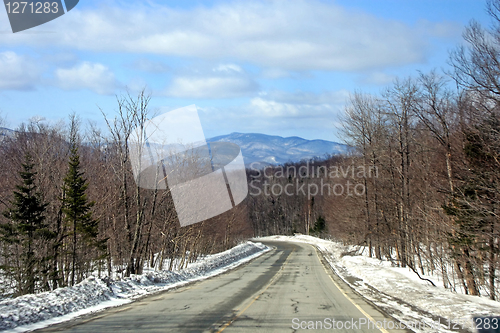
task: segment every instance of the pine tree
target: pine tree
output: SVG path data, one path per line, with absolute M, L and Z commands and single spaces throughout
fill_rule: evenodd
M 37 190 L 35 183 L 36 172 L 33 171 L 34 165 L 31 156 L 27 154 L 20 173 L 22 180 L 22 184 L 16 186 L 17 190 L 14 193 L 14 197 L 10 207 L 2 214 L 10 221 L 0 225 L 0 233 L 2 240 L 10 244 L 19 244 L 21 247 L 21 255 L 19 259 L 20 267 L 10 269 L 19 270 L 15 274 L 18 278 L 18 294 L 23 294 L 34 293 L 36 288 L 36 282 L 39 278 L 40 270 L 39 264 L 46 258 L 41 258 L 39 254 L 35 252 L 36 241 L 40 239 L 49 239 L 51 234 L 45 223 L 45 218 L 44 214 L 48 204 L 42 202 L 40 193 Z
M 315 222 L 313 227 L 311 228 L 310 229 L 310 233 L 315 234 L 321 234 L 325 232 L 326 230 L 326 223 L 325 219 L 321 216 L 319 216 Z
M 500 181 L 498 163 L 500 155 L 500 119 L 494 113 L 487 115 L 474 126 L 464 132 L 465 138 L 463 147 L 465 155 L 467 168 L 461 175 L 461 184 L 457 187 L 451 204 L 444 207 L 447 214 L 454 216 L 457 229 L 455 235 L 450 235 L 449 243 L 462 250 L 458 255 L 464 258 L 468 277 L 467 287 L 471 294 L 480 294 L 471 268 L 467 270 L 467 265 L 471 266 L 469 258 L 471 251 L 480 252 L 479 258 L 488 258 L 488 267 L 490 290 L 490 297 L 495 300 L 496 258 L 499 252 L 496 245 L 499 232 L 499 222 L 497 216 L 500 204 L 500 196 L 498 192 Z
M 64 220 L 69 226 L 71 230 L 71 285 L 74 285 L 76 280 L 76 272 L 79 265 L 79 254 L 78 247 L 99 247 L 99 242 L 97 241 L 98 231 L 98 221 L 93 219 L 91 210 L 95 203 L 88 201 L 86 193 L 88 186 L 87 180 L 83 177 L 84 173 L 81 170 L 79 153 L 75 141 L 72 145 L 69 163 L 69 169 L 64 179 L 63 189 L 64 195 L 62 199 L 63 205 Z

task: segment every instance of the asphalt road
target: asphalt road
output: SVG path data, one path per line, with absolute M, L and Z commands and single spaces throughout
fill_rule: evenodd
M 313 329 L 320 331 L 351 332 L 397 332 L 390 329 L 376 329 L 370 320 L 388 323 L 385 327 L 392 328 L 393 320 L 367 303 L 334 275 L 314 247 L 306 244 L 282 242 L 264 242 L 276 248 L 245 265 L 216 277 L 174 290 L 155 294 L 126 305 L 101 312 L 95 315 L 77 319 L 41 330 L 36 332 L 216 332 L 298 332 Z

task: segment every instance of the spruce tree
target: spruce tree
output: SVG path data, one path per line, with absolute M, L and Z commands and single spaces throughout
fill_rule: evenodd
M 490 290 L 490 297 L 495 300 L 496 260 L 499 252 L 496 239 L 499 232 L 499 224 L 497 216 L 500 204 L 500 197 L 498 191 L 500 182 L 498 164 L 500 153 L 500 121 L 497 115 L 491 114 L 482 119 L 474 126 L 464 131 L 465 139 L 463 145 L 466 167 L 460 176 L 461 182 L 457 187 L 450 205 L 444 207 L 446 213 L 454 218 L 456 229 L 455 233 L 449 235 L 449 243 L 460 249 L 461 253 L 453 253 L 457 257 L 465 257 L 465 264 L 473 267 L 467 257 L 472 256 L 472 252 L 480 253 L 480 260 L 488 258 L 488 267 Z M 468 291 L 472 294 L 479 294 L 479 289 L 473 275 L 469 273 L 468 282 Z
M 326 223 L 325 219 L 321 216 L 319 216 L 315 222 L 313 227 L 310 228 L 310 233 L 315 234 L 321 234 L 326 231 Z
M 40 193 L 37 190 L 35 183 L 36 172 L 33 171 L 34 165 L 31 157 L 28 153 L 25 157 L 25 161 L 22 165 L 23 170 L 19 173 L 22 180 L 22 184 L 15 187 L 14 196 L 9 208 L 2 214 L 10 221 L 0 225 L 0 234 L 3 241 L 12 244 L 19 244 L 21 248 L 21 255 L 19 259 L 20 266 L 16 268 L 11 267 L 9 268 L 19 270 L 13 274 L 18 277 L 18 294 L 23 294 L 34 293 L 36 288 L 36 282 L 39 278 L 40 270 L 39 264 L 45 259 L 40 257 L 36 250 L 37 240 L 42 239 L 49 239 L 51 234 L 45 223 L 45 218 L 44 214 L 48 204 L 42 202 Z
M 82 248 L 89 247 L 98 247 L 99 243 L 97 240 L 98 232 L 98 224 L 97 220 L 93 219 L 91 210 L 94 204 L 88 200 L 86 193 L 88 186 L 87 180 L 83 177 L 84 173 L 81 170 L 79 153 L 75 142 L 73 142 L 69 162 L 69 169 L 64 179 L 63 189 L 64 195 L 62 199 L 63 207 L 64 219 L 71 229 L 71 285 L 75 285 L 77 269 L 80 264 L 78 258 L 81 251 L 77 251 L 80 245 Z

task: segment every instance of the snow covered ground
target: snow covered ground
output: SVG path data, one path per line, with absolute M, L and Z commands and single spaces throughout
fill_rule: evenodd
M 473 332 L 472 323 L 473 317 L 488 316 L 500 316 L 500 303 L 485 298 L 454 293 L 442 287 L 435 281 L 437 288 L 420 279 L 411 270 L 404 268 L 392 267 L 390 262 L 380 260 L 361 255 L 344 255 L 353 252 L 354 247 L 348 247 L 336 242 L 303 235 L 297 236 L 274 236 L 262 238 L 260 240 L 278 240 L 308 243 L 316 246 L 324 255 L 335 272 L 354 289 L 396 319 L 405 323 L 424 323 L 419 327 L 412 329 L 417 332 L 447 332 L 468 330 Z M 81 315 L 128 303 L 143 295 L 184 285 L 190 282 L 208 278 L 236 267 L 268 251 L 267 247 L 261 243 L 247 242 L 225 252 L 205 257 L 179 271 L 153 271 L 109 283 L 95 277 L 88 278 L 75 286 L 35 295 L 27 295 L 8 300 L 0 301 L 0 331 L 5 332 L 23 332 L 40 328 L 71 319 Z M 434 281 L 435 277 L 423 276 Z
M 353 247 L 344 246 L 338 242 L 330 241 L 304 235 L 295 236 L 275 236 L 265 237 L 257 240 L 277 240 L 302 242 L 314 245 L 321 251 L 335 272 L 347 283 L 359 293 L 395 318 L 404 323 L 424 323 L 419 327 L 412 329 L 417 332 L 450 332 L 460 330 L 473 331 L 473 317 L 494 316 L 500 316 L 500 303 L 483 297 L 465 295 L 452 292 L 440 286 L 434 281 L 437 287 L 433 287 L 430 283 L 419 279 L 417 275 L 408 268 L 391 267 L 391 263 L 361 255 L 345 255 L 345 253 L 355 252 Z M 436 277 L 422 276 L 432 280 Z
M 135 275 L 119 281 L 112 281 L 108 284 L 102 280 L 95 277 L 91 277 L 72 287 L 62 288 L 34 295 L 27 295 L 0 302 L 0 329 L 4 332 L 23 332 L 40 328 L 71 319 L 81 315 L 128 303 L 134 299 L 147 294 L 180 286 L 185 284 L 214 276 L 236 267 L 270 250 L 267 246 L 260 243 L 247 242 L 224 252 L 202 258 L 180 271 L 153 271 L 140 275 Z

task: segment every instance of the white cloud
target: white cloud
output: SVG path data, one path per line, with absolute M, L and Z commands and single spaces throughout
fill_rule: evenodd
M 250 107 L 256 115 L 270 117 L 293 117 L 299 115 L 299 109 L 296 105 L 285 103 L 278 103 L 280 102 L 266 100 L 259 97 L 257 98 L 253 98 L 250 103 Z
M 260 98 L 253 98 L 250 103 L 234 107 L 215 108 L 211 107 L 205 108 L 199 107 L 200 115 L 205 133 L 208 137 L 235 132 L 250 133 L 250 132 L 272 134 L 284 136 L 292 136 L 297 135 L 311 139 L 318 139 L 337 140 L 335 133 L 337 129 L 339 120 L 338 115 L 341 108 L 331 105 L 308 105 L 281 103 Z
M 146 72 L 155 73 L 163 73 L 171 71 L 170 67 L 164 63 L 159 61 L 154 61 L 146 58 L 142 58 L 137 60 L 131 66 L 135 68 L 135 69 Z
M 397 78 L 395 77 L 397 76 L 388 74 L 381 72 L 372 72 L 366 76 L 360 81 L 363 83 L 373 84 L 380 85 L 386 85 L 392 83 Z
M 114 75 L 107 67 L 101 64 L 97 63 L 84 62 L 71 68 L 65 69 L 60 68 L 55 71 L 56 83 L 60 88 L 67 90 L 71 90 L 88 89 L 97 93 L 105 95 L 108 94 L 113 94 L 118 85 Z
M 73 9 L 71 13 L 49 23 L 51 30 L 56 29 L 58 34 L 0 34 L 0 44 L 57 45 L 84 50 L 116 52 L 145 53 L 216 60 L 231 59 L 269 68 L 278 68 L 286 71 L 315 70 L 337 70 L 350 71 L 372 69 L 424 61 L 429 47 L 427 37 L 446 38 L 455 28 L 445 24 L 426 23 L 412 27 L 398 21 L 379 18 L 362 12 L 349 11 L 334 3 L 326 3 L 315 0 L 273 0 L 256 2 L 242 1 L 215 4 L 211 7 L 197 7 L 193 9 L 171 9 L 164 6 L 151 6 L 138 2 L 126 8 L 111 8 L 104 5 L 94 10 Z
M 278 68 L 269 68 L 262 71 L 261 76 L 266 79 L 275 79 L 288 78 L 292 76 L 293 75 L 289 72 Z
M 230 111 L 222 112 L 223 121 L 219 118 L 215 118 L 210 122 L 214 124 L 218 122 L 226 127 L 235 127 L 226 131 L 232 132 L 236 131 L 247 132 L 252 131 L 266 133 L 274 133 L 278 135 L 296 135 L 298 131 L 311 138 L 326 138 L 331 139 L 338 123 L 339 117 L 349 93 L 345 90 L 316 93 L 300 91 L 294 92 L 288 92 L 275 90 L 273 91 L 260 93 L 258 97 L 252 98 L 249 103 Z M 218 116 L 207 113 L 207 118 Z
M 313 105 L 330 104 L 334 105 L 338 104 L 342 104 L 346 101 L 349 96 L 349 91 L 345 90 L 333 91 L 327 91 L 319 93 L 308 92 L 302 91 L 288 92 L 276 90 L 273 91 L 261 93 L 260 98 L 270 101 L 279 102 L 277 103 L 294 104 Z
M 244 77 L 227 77 L 219 76 L 205 77 L 185 76 L 183 77 L 175 77 L 172 81 L 166 92 L 166 96 L 185 98 L 205 98 L 209 99 L 228 98 L 232 98 L 245 96 L 256 91 L 257 87 L 256 83 L 249 79 Z
M 32 89 L 38 83 L 39 79 L 40 69 L 37 65 L 34 60 L 28 57 L 19 55 L 14 52 L 8 51 L 0 53 L 0 89 L 21 90 L 27 90 Z
M 215 123 L 219 122 L 236 128 L 257 126 L 267 124 L 271 127 L 276 126 L 287 126 L 287 124 L 298 124 L 302 132 L 302 123 L 304 128 L 310 125 L 313 132 L 314 127 L 320 128 L 331 126 L 331 122 L 338 121 L 338 116 L 341 112 L 346 101 L 349 96 L 349 92 L 345 90 L 333 91 L 326 91 L 321 93 L 303 92 L 299 91 L 294 93 L 276 90 L 269 92 L 260 92 L 258 97 L 251 98 L 248 103 L 236 107 L 216 108 L 209 108 L 199 107 L 205 114 L 208 121 Z
M 317 104 L 295 103 L 289 103 L 266 99 L 259 97 L 251 99 L 249 108 L 251 113 L 257 116 L 284 118 L 302 118 L 313 119 L 322 118 L 327 115 L 336 112 L 334 111 L 340 108 L 336 105 L 328 103 Z
M 241 73 L 242 72 L 242 68 L 239 66 L 235 64 L 222 64 L 214 68 L 213 69 L 214 72 L 224 72 L 228 73 L 233 72 Z

